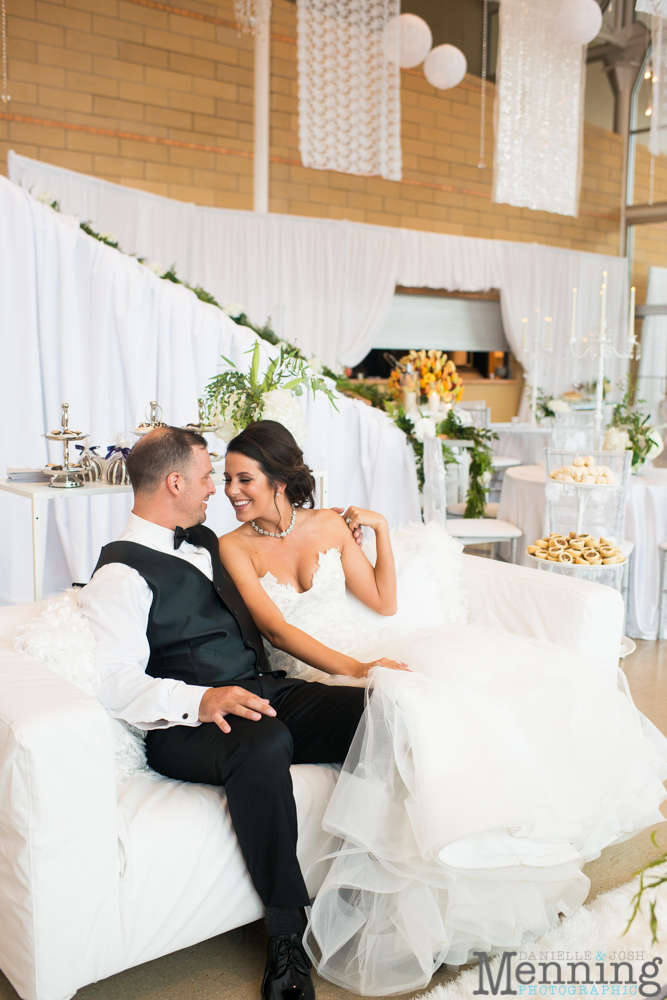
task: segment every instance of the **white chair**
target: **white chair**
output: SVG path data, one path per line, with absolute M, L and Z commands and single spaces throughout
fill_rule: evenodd
M 465 545 L 492 543 L 491 558 L 497 558 L 497 542 L 510 542 L 510 560 L 516 563 L 517 543 L 522 534 L 520 529 L 508 522 L 499 520 L 494 516 L 481 518 L 447 517 L 451 509 L 447 503 L 447 475 L 442 453 L 443 440 L 439 438 L 424 438 L 424 521 L 437 520 L 444 525 L 452 536 L 457 538 Z M 465 445 L 469 446 L 470 442 L 446 441 L 447 446 Z M 465 510 L 465 501 L 459 501 L 457 509 Z
M 485 507 L 484 517 L 497 517 L 497 512 L 505 469 L 521 464 L 520 460 L 512 457 L 493 455 L 493 473 L 488 492 L 489 501 Z M 455 517 L 462 516 L 465 509 L 464 499 L 468 489 L 469 461 L 466 453 L 461 450 L 465 447 L 471 447 L 470 442 L 462 441 L 458 442 L 447 442 L 450 446 L 454 445 L 459 448 L 460 482 L 458 499 L 449 498 L 448 513 Z M 460 402 L 454 410 L 465 412 L 465 420 L 480 429 L 490 429 L 491 411 L 484 401 Z
M 495 559 L 497 555 L 497 542 L 510 542 L 510 562 L 516 563 L 518 540 L 522 534 L 521 530 L 509 522 L 490 517 L 483 518 L 457 518 L 447 519 L 446 524 L 447 530 L 465 546 L 488 543 L 492 543 L 491 558 Z
M 461 402 L 454 408 L 455 412 L 464 423 L 471 424 L 480 429 L 488 429 L 490 424 L 490 408 L 486 406 L 486 402 L 482 400 L 478 401 Z
M 315 481 L 315 508 L 320 509 L 328 507 L 328 476 L 326 470 L 313 470 L 312 474 Z
M 555 413 L 552 438 L 552 447 L 556 450 L 581 454 L 590 454 L 595 447 L 595 430 L 592 410 L 571 410 L 563 413 Z
M 451 462 L 447 467 L 447 513 L 452 518 L 463 518 L 467 504 L 466 500 L 470 479 L 469 469 L 470 465 L 469 449 L 472 448 L 472 442 L 465 440 L 449 440 L 444 443 L 453 451 L 457 458 L 456 469 Z M 483 518 L 497 518 L 503 477 L 505 469 L 515 465 L 521 465 L 520 460 L 514 458 L 502 456 L 493 456 L 494 471 L 487 494 L 488 499 L 484 507 Z

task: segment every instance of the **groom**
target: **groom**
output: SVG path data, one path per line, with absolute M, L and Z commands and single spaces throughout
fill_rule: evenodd
M 198 434 L 171 426 L 152 430 L 134 446 L 127 462 L 134 493 L 134 508 L 119 540 L 103 547 L 92 581 L 79 593 L 79 600 L 97 638 L 101 700 L 114 716 L 145 730 L 148 762 L 158 772 L 177 779 L 225 786 L 230 816 L 250 877 L 264 906 L 269 940 L 267 963 L 261 990 L 264 1000 L 314 1000 L 309 960 L 300 942 L 303 928 L 300 909 L 310 901 L 296 855 L 297 819 L 289 768 L 291 764 L 343 762 L 363 711 L 363 689 L 308 683 L 270 670 L 261 637 L 235 585 L 222 568 L 215 533 L 203 525 L 208 500 L 215 492 L 206 440 Z

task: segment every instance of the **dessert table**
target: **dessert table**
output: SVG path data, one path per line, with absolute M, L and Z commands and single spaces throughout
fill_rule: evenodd
M 490 423 L 490 429 L 498 434 L 498 440 L 492 442 L 491 447 L 493 455 L 512 457 L 520 460 L 522 465 L 530 465 L 544 461 L 544 448 L 550 446 L 553 430 L 549 428 L 538 427 L 534 428 L 526 424 L 498 423 Z
M 630 569 L 628 612 L 626 633 L 634 638 L 657 639 L 659 584 L 659 543 L 667 539 L 667 469 L 647 469 L 645 473 L 630 476 L 625 513 L 625 539 L 634 542 L 635 549 Z M 522 529 L 526 545 L 543 536 L 546 529 L 545 467 L 543 463 L 506 469 L 498 512 L 498 518 L 510 521 Z M 522 543 L 517 562 L 526 566 L 534 566 Z

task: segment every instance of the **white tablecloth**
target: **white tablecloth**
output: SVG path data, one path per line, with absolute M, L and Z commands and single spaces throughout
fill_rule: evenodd
M 625 538 L 636 544 L 631 567 L 628 616 L 625 632 L 633 638 L 656 639 L 659 593 L 659 561 L 658 544 L 667 539 L 667 469 L 652 469 L 645 475 L 631 475 L 626 503 Z M 517 560 L 523 565 L 534 566 L 525 551 L 525 546 L 543 535 L 546 529 L 545 474 L 545 464 L 512 467 L 505 472 L 498 517 L 509 521 L 522 529 L 524 535 Z
M 493 454 L 517 458 L 524 465 L 530 465 L 544 461 L 544 448 L 549 446 L 553 431 L 549 428 L 534 428 L 524 425 L 516 425 L 509 423 L 491 423 L 490 428 L 498 434 L 498 440 L 492 443 L 492 450 Z
M 497 517 L 513 524 L 522 529 L 523 535 L 517 556 L 517 563 L 534 568 L 534 563 L 526 554 L 525 547 L 544 534 L 546 509 L 545 496 L 545 467 L 543 463 L 518 466 L 509 468 L 505 472 Z

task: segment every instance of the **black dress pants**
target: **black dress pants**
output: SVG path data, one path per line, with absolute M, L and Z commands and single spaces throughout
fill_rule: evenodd
M 338 763 L 344 760 L 364 709 L 364 689 L 307 682 L 297 679 L 262 675 L 256 680 L 231 682 L 269 700 L 277 717 L 262 716 L 259 722 L 227 714 L 231 732 L 225 733 L 214 723 L 204 723 L 197 727 L 178 726 L 148 731 L 146 744 L 148 764 L 162 775 L 182 780 L 225 786 L 231 820 L 253 884 L 265 907 L 298 908 L 309 904 L 308 894 L 296 855 L 297 817 L 289 765 L 307 763 Z

